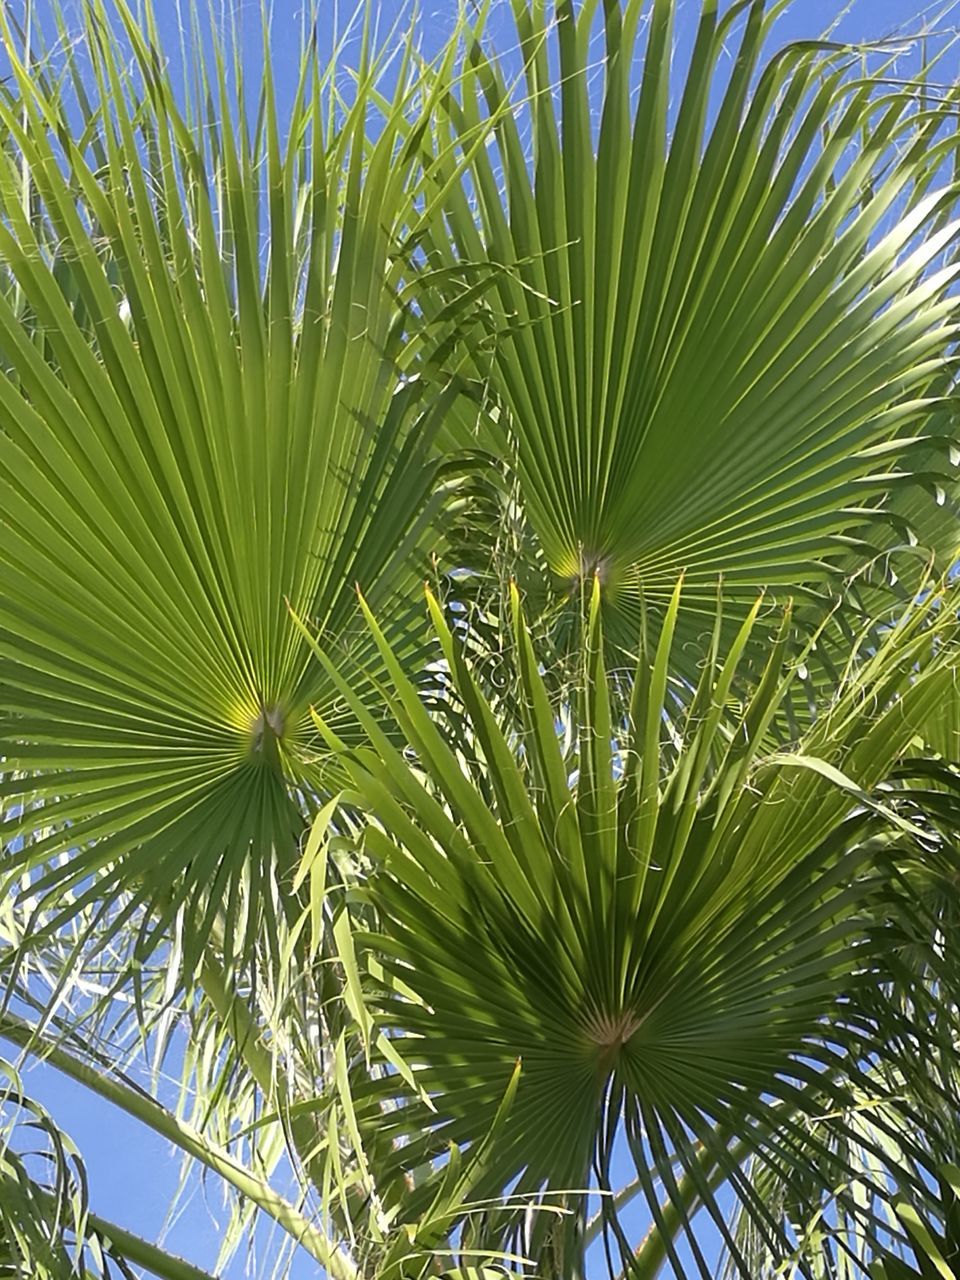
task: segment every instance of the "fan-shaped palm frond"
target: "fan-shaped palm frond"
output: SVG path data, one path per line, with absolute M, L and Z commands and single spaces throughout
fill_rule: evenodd
M 440 145 L 453 157 L 492 119 L 496 145 L 470 150 L 469 179 L 452 185 L 446 201 L 449 235 L 428 242 L 441 305 L 461 290 L 478 292 L 477 333 L 465 357 L 484 396 L 500 406 L 513 439 L 520 503 L 543 548 L 557 603 L 579 595 L 595 574 L 600 580 L 609 639 L 631 648 L 642 600 L 661 616 L 681 571 L 686 581 L 679 633 L 695 641 L 710 633 L 718 577 L 723 577 L 731 618 L 745 613 L 758 590 L 788 586 L 790 595 L 821 594 L 846 554 L 871 559 L 870 533 L 887 495 L 930 467 L 931 439 L 942 430 L 936 412 L 951 392 L 956 322 L 956 187 L 948 160 L 955 151 L 954 97 L 924 99 L 908 85 L 892 89 L 881 72 L 864 72 L 863 53 L 826 42 L 793 44 L 763 63 L 763 47 L 781 4 L 705 0 L 688 72 L 678 94 L 671 53 L 676 0 L 603 4 L 603 48 L 596 47 L 599 4 L 513 0 L 528 95 L 522 100 L 476 30 L 464 54 L 461 91 L 447 100 Z M 498 266 L 493 288 L 478 284 L 481 263 Z M 633 68 L 645 48 L 639 86 Z
M 748 1153 L 789 1179 L 794 1163 L 807 1168 L 805 1115 L 828 1100 L 839 1111 L 871 1058 L 895 1053 L 898 1012 L 879 1023 L 870 997 L 888 973 L 888 933 L 870 909 L 886 880 L 889 848 L 915 858 L 922 835 L 876 792 L 951 679 L 956 621 L 933 602 L 906 615 L 792 752 L 760 758 L 757 744 L 792 680 L 783 670 L 787 623 L 751 702 L 732 732 L 725 726 L 726 699 L 759 611 L 757 604 L 725 658 L 716 647 L 689 708 L 678 713 L 667 685 L 681 595 L 676 589 L 656 648 L 642 648 L 628 721 L 613 719 L 601 635 L 602 583 L 594 584 L 582 699 L 576 713 L 576 755 L 564 758 L 555 717 L 515 598 L 516 658 L 524 700 L 523 734 L 505 735 L 434 604 L 430 604 L 451 678 L 465 708 L 482 777 L 446 743 L 370 617 L 391 676 L 382 698 L 408 736 L 407 759 L 355 701 L 371 747 L 347 750 L 320 721 L 352 777 L 347 800 L 370 810 L 363 848 L 374 861 L 368 892 L 377 920 L 366 945 L 385 975 L 371 1002 L 439 1114 L 433 1117 L 392 1078 L 357 1086 L 385 1185 L 426 1165 L 452 1143 L 471 1143 L 489 1126 L 515 1060 L 522 1062 L 520 1084 L 486 1183 L 487 1194 L 556 1195 L 588 1186 L 592 1167 L 607 1190 L 616 1135 L 624 1134 L 654 1219 L 663 1228 L 659 1194 L 678 1205 L 699 1275 L 711 1274 L 683 1207 L 678 1178 L 684 1173 L 725 1236 L 743 1275 L 750 1273 L 717 1205 L 703 1162 L 729 1180 L 775 1252 L 790 1245 L 739 1169 Z M 557 1233 L 540 1224 L 524 1247 L 549 1250 L 555 1274 L 577 1275 L 577 1214 Z M 642 1275 L 616 1213 L 607 1211 L 607 1226 L 619 1242 L 627 1275 Z M 661 1231 L 666 1252 L 682 1275 L 668 1231 Z M 518 1229 L 515 1216 L 500 1215 L 501 1230 Z
M 287 603 L 314 620 L 355 668 L 364 633 L 351 623 L 357 580 L 382 601 L 400 600 L 392 625 L 401 645 L 417 645 L 403 600 L 439 483 L 429 441 L 443 411 L 443 396 L 416 378 L 417 354 L 405 334 L 394 253 L 413 210 L 419 162 L 404 138 L 430 108 L 427 93 L 410 78 L 411 46 L 400 47 L 392 64 L 366 55 L 352 99 L 308 46 L 283 141 L 268 65 L 251 122 L 242 71 L 234 94 L 221 48 L 209 72 L 198 65 L 198 100 L 184 107 L 157 44 L 126 3 L 84 5 L 84 41 L 71 43 L 61 80 L 30 74 L 5 17 L 2 29 L 16 89 L 0 97 L 0 119 L 9 142 L 0 155 L 0 258 L 15 287 L 0 299 L 0 466 L 5 531 L 0 559 L 0 688 L 10 869 L 40 868 L 68 849 L 67 861 L 34 877 L 34 891 L 73 886 L 95 895 L 131 885 L 160 912 L 155 937 L 188 901 L 187 971 L 216 911 L 227 899 L 227 949 L 249 950 L 258 927 L 275 937 L 268 883 L 277 866 L 291 870 L 303 821 L 296 796 L 313 767 L 307 706 L 326 701 L 324 684 L 287 612 Z

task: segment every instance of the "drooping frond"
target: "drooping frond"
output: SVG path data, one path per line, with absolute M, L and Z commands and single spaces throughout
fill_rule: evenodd
M 6 1063 L 0 1063 L 0 1274 L 13 1280 L 70 1280 L 79 1275 L 95 1280 L 133 1276 L 133 1266 L 145 1266 L 153 1274 L 176 1280 L 213 1280 L 208 1274 L 93 1213 L 88 1203 L 86 1173 L 75 1147 L 42 1106 L 25 1094 L 19 1074 Z

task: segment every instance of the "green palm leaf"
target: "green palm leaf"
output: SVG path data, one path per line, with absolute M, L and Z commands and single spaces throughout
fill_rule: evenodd
M 471 1143 L 489 1127 L 515 1060 L 522 1062 L 519 1086 L 485 1186 L 486 1194 L 561 1195 L 587 1186 L 593 1166 L 608 1189 L 616 1136 L 624 1134 L 654 1220 L 663 1228 L 660 1194 L 678 1208 L 701 1276 L 711 1274 L 690 1227 L 678 1178 L 682 1173 L 717 1223 L 744 1275 L 750 1275 L 717 1205 L 710 1168 L 730 1182 L 776 1254 L 790 1246 L 739 1170 L 747 1152 L 788 1178 L 810 1155 L 804 1117 L 843 1100 L 862 1081 L 860 1063 L 895 1052 L 897 1012 L 878 1024 L 871 999 L 886 974 L 889 937 L 870 910 L 886 879 L 885 852 L 899 846 L 905 859 L 922 833 L 875 793 L 949 682 L 956 623 L 945 617 L 937 654 L 931 655 L 933 603 L 906 616 L 791 753 L 758 757 L 763 732 L 789 690 L 792 674 L 782 675 L 787 623 L 753 699 L 732 732 L 725 722 L 726 699 L 760 611 L 756 605 L 726 659 L 714 652 L 690 707 L 678 719 L 666 688 L 681 594 L 675 590 L 656 649 L 643 648 L 628 720 L 613 717 L 602 656 L 601 583 L 595 582 L 573 759 L 563 757 L 555 716 L 515 599 L 516 658 L 524 700 L 524 732 L 504 731 L 434 605 L 430 605 L 451 677 L 465 711 L 483 777 L 444 738 L 368 613 L 391 679 L 382 696 L 410 742 L 406 759 L 355 701 L 371 747 L 348 750 L 322 722 L 331 746 L 340 748 L 353 785 L 345 799 L 370 811 L 363 848 L 374 865 L 368 896 L 377 924 L 365 943 L 388 977 L 370 999 L 439 1114 L 432 1117 L 391 1078 L 356 1085 L 385 1186 L 441 1155 L 447 1142 Z M 524 1248 L 560 1250 L 557 1274 L 572 1274 L 577 1214 L 558 1230 L 539 1223 Z M 630 1276 L 630 1244 L 616 1213 L 606 1213 Z M 661 1230 L 667 1254 L 682 1275 L 669 1231 Z M 519 1230 L 516 1217 L 503 1213 L 499 1230 Z M 837 1180 L 843 1161 L 826 1161 L 828 1180 Z
M 955 1237 L 960 1209 L 960 1171 L 954 1165 L 939 1169 L 939 1188 L 942 1210 L 947 1222 L 946 1231 L 943 1235 L 917 1211 L 914 1206 L 902 1198 L 897 1204 L 897 1214 L 910 1241 L 916 1261 L 916 1269 L 912 1268 L 896 1256 L 888 1254 L 872 1266 L 870 1273 L 872 1280 L 955 1280 L 960 1266 L 960 1241 Z
M 405 339 L 395 256 L 420 179 L 419 162 L 402 139 L 431 104 L 410 80 L 410 45 L 389 68 L 367 54 L 350 102 L 312 45 L 305 50 L 292 112 L 283 141 L 268 66 L 253 128 L 242 78 L 233 97 L 223 49 L 210 69 L 198 65 L 198 100 L 182 107 L 153 39 L 150 15 L 141 29 L 127 5 L 90 0 L 61 79 L 30 74 L 6 19 L 2 29 L 16 90 L 0 99 L 0 122 L 10 143 L 0 156 L 0 260 L 15 288 L 0 299 L 0 483 L 3 487 L 4 535 L 0 561 L 0 673 L 7 841 L 43 832 L 8 858 L 13 875 L 70 856 L 32 881 L 34 892 L 82 886 L 88 896 L 131 885 L 161 912 L 155 938 L 184 902 L 198 927 L 185 959 L 188 971 L 219 904 L 229 899 L 226 951 L 249 950 L 258 927 L 275 937 L 267 883 L 277 868 L 291 870 L 303 824 L 296 789 L 308 789 L 317 752 L 306 709 L 329 702 L 329 688 L 288 616 L 288 605 L 313 620 L 355 669 L 370 645 L 353 621 L 358 580 L 384 604 L 399 600 L 391 625 L 401 646 L 416 652 L 423 624 L 405 606 L 420 541 L 441 493 L 431 442 L 446 401 L 416 378 L 418 350 Z M 368 121 L 386 76 L 395 90 L 373 130 Z
M 471 286 L 479 263 L 499 264 L 494 287 L 484 295 L 468 360 L 483 394 L 501 405 L 514 442 L 519 498 L 551 570 L 554 600 L 577 597 L 595 573 L 600 578 L 609 640 L 631 648 L 643 599 L 662 616 L 680 572 L 686 575 L 680 630 L 696 640 L 711 628 L 718 576 L 742 617 L 760 589 L 788 586 L 791 594 L 821 593 L 851 549 L 861 563 L 873 555 L 868 535 L 890 494 L 928 466 L 937 410 L 951 393 L 956 317 L 956 187 L 943 167 L 955 148 L 952 96 L 933 102 L 863 71 L 861 53 L 827 43 L 797 43 L 763 62 L 764 44 L 781 5 L 743 0 L 726 8 L 705 0 L 690 67 L 672 115 L 671 37 L 677 9 L 674 0 L 603 5 L 603 55 L 593 39 L 599 4 L 513 0 L 528 95 L 522 102 L 477 32 L 465 53 L 460 94 L 449 100 L 439 146 L 468 148 L 490 119 L 496 144 L 470 150 L 469 182 L 454 183 L 446 200 L 452 237 L 429 242 L 441 297 Z M 632 67 L 645 40 L 643 70 L 635 100 Z M 602 60 L 602 101 L 594 89 Z
M 958 1151 L 958 1031 L 953 993 L 958 989 L 951 940 L 956 932 L 957 778 L 955 771 L 933 760 L 907 760 L 885 790 L 900 812 L 927 830 L 923 860 L 900 864 L 877 908 L 890 922 L 886 942 L 890 980 L 875 992 L 877 1022 L 883 1022 L 892 1006 L 903 1012 L 906 1026 L 923 1027 L 923 1039 L 904 1038 L 893 1061 L 878 1059 L 870 1068 L 845 1113 L 838 1114 L 825 1098 L 820 1115 L 811 1125 L 810 1167 L 819 1168 L 819 1149 L 834 1150 L 841 1145 L 848 1172 L 843 1182 L 830 1188 L 817 1173 L 785 1185 L 774 1170 L 757 1164 L 751 1171 L 757 1196 L 793 1228 L 797 1260 L 784 1276 L 816 1275 L 842 1280 L 867 1274 L 915 1275 L 906 1261 L 912 1248 L 926 1276 L 918 1235 L 910 1229 L 918 1217 L 926 1224 L 927 1240 L 957 1232 L 956 1199 L 945 1176 Z M 776 1260 L 746 1214 L 741 1214 L 735 1234 L 756 1275 L 771 1275 Z M 880 1241 L 859 1229 L 864 1213 L 875 1218 Z

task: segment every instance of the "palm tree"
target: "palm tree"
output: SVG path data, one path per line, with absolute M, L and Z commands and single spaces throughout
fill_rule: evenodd
M 950 1234 L 957 1034 L 952 940 L 957 834 L 957 539 L 953 445 L 957 208 L 956 91 L 939 83 L 936 56 L 905 77 L 896 43 L 856 50 L 825 39 L 767 53 L 780 4 L 705 1 L 686 79 L 670 71 L 675 0 L 513 0 L 514 59 L 498 57 L 483 5 L 427 60 L 413 28 L 377 40 L 369 7 L 350 67 L 307 26 L 289 112 L 281 110 L 268 49 L 252 86 L 235 36 L 187 34 L 182 82 L 165 61 L 154 14 L 118 0 L 84 0 L 79 41 L 58 9 L 55 48 L 0 13 L 8 76 L 0 96 L 0 429 L 4 843 L 2 1036 L 162 1135 L 232 1193 L 223 1264 L 262 1214 L 334 1280 L 691 1275 L 893 1276 L 937 1265 Z M 0 1274 L 53 1277 L 139 1268 L 175 1280 L 203 1273 L 88 1206 L 80 1159 L 9 1067 L 0 1173 Z M 23 1145 L 42 1135 L 42 1165 Z

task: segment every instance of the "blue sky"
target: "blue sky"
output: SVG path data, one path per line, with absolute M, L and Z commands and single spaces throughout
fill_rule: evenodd
M 85 1091 L 46 1068 L 35 1068 L 28 1073 L 28 1086 L 81 1148 L 89 1173 L 91 1206 L 99 1213 L 142 1234 L 158 1237 L 179 1178 L 179 1160 L 166 1144 L 122 1115 L 115 1114 Z M 218 1215 L 223 1215 L 215 1186 L 204 1187 L 194 1179 L 188 1202 L 167 1236 L 168 1246 L 201 1266 L 212 1268 L 219 1244 Z M 897 31 L 919 32 L 924 18 L 944 9 L 946 4 L 926 5 L 920 0 L 855 0 L 837 28 L 836 36 L 856 41 L 882 37 Z M 778 32 L 781 41 L 819 36 L 846 6 L 836 0 L 796 0 L 790 12 L 781 19 Z M 302 0 L 274 0 L 274 46 L 277 65 L 281 70 L 286 65 L 296 65 Z M 424 26 L 434 39 L 456 16 L 456 0 L 425 0 L 421 7 Z M 175 0 L 156 0 L 162 36 L 173 54 L 180 43 Z M 268 1235 L 261 1233 L 258 1242 L 261 1254 L 255 1274 L 270 1276 L 273 1252 Z M 699 10 L 697 0 L 689 0 L 683 9 L 680 42 L 688 40 Z M 259 21 L 259 0 L 223 0 L 227 4 L 235 3 L 254 31 Z M 383 24 L 389 24 L 402 9 L 397 0 L 381 0 L 380 13 Z M 316 1276 L 315 1264 L 305 1257 L 289 1273 L 297 1280 Z M 226 1274 L 229 1280 L 247 1274 L 247 1259 L 240 1256 Z M 320 0 L 321 11 L 332 25 L 336 0 Z M 44 22 L 46 0 L 34 0 L 38 18 Z M 251 54 L 249 72 L 255 78 L 258 69 Z M 342 15 L 352 7 L 349 3 L 338 6 Z M 76 8 L 75 0 L 67 0 L 67 12 Z

